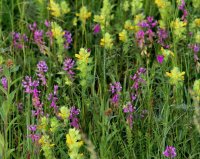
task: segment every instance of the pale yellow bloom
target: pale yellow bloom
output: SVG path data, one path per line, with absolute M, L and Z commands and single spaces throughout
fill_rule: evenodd
M 124 26 L 125 29 L 128 30 L 134 30 L 135 27 L 133 25 L 131 21 L 132 20 L 126 20 Z
M 55 0 L 50 0 L 48 9 L 50 10 L 52 15 L 56 17 L 60 17 L 61 15 L 61 10 L 59 4 L 54 1 Z
M 75 54 L 75 57 L 79 59 L 78 60 L 82 62 L 87 63 L 89 58 L 90 54 L 87 50 L 88 49 L 81 48 L 79 52 L 79 54 Z
M 130 5 L 128 0 L 126 0 L 123 4 L 123 9 L 126 13 L 129 9 Z
M 200 31 L 198 31 L 195 36 L 195 42 L 198 43 L 200 42 Z
M 159 7 L 157 8 L 165 8 L 167 4 L 166 1 L 167 0 L 155 0 L 155 4 Z
M 127 31 L 125 30 L 123 30 L 123 31 L 119 33 L 119 40 L 123 42 L 126 42 L 128 39 Z
M 68 118 L 70 115 L 70 111 L 67 107 L 63 106 L 60 108 L 60 113 L 57 115 L 60 117 L 64 120 L 68 119 Z
M 66 14 L 70 12 L 69 4 L 64 1 L 61 1 L 60 6 L 62 13 L 62 14 Z
M 84 6 L 82 6 L 80 10 L 80 13 L 78 13 L 75 15 L 79 17 L 79 19 L 83 22 L 81 23 L 85 23 L 87 19 L 91 17 L 91 12 L 88 12 L 87 8 Z
M 180 72 L 179 68 L 178 67 L 174 67 L 171 71 L 171 73 L 167 72 L 166 71 L 166 75 L 171 79 L 169 80 L 171 84 L 176 85 L 180 82 L 182 82 L 184 79 L 185 72 Z
M 109 33 L 105 33 L 104 37 L 101 39 L 100 44 L 100 45 L 105 47 L 107 49 L 111 49 L 113 45 L 113 39 L 112 39 L 110 34 Z
M 196 27 L 200 27 L 200 18 L 198 18 L 194 20 L 194 22 L 196 26 Z
M 54 38 L 55 37 L 57 39 L 61 38 L 64 34 L 64 33 L 61 27 L 55 22 L 51 22 L 51 30 Z

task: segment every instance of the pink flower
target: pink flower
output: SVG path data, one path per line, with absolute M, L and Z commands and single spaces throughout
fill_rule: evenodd
M 164 60 L 164 56 L 162 55 L 157 55 L 157 60 L 161 65 L 163 61 Z
M 164 152 L 163 153 L 164 156 L 167 157 L 172 158 L 176 157 L 176 151 L 175 147 L 171 146 L 167 146 Z
M 97 24 L 93 27 L 93 31 L 95 35 L 96 34 L 100 32 L 101 28 L 99 24 Z

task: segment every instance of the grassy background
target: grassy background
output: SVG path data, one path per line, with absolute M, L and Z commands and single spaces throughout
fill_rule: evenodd
M 105 159 L 110 159 L 121 158 L 132 159 L 136 158 L 141 159 L 157 159 L 164 158 L 162 153 L 167 145 L 173 145 L 177 151 L 177 158 L 184 159 L 196 159 L 200 158 L 200 138 L 198 133 L 193 124 L 193 103 L 188 90 L 192 87 L 194 80 L 199 78 L 199 72 L 195 69 L 195 65 L 193 61 L 193 53 L 187 46 L 191 41 L 190 37 L 183 41 L 177 42 L 171 38 L 170 43 L 174 52 L 177 56 L 177 66 L 186 72 L 185 76 L 184 85 L 180 88 L 173 87 L 168 82 L 165 72 L 169 71 L 174 65 L 172 61 L 159 65 L 156 60 L 156 52 L 159 48 L 154 44 L 150 57 L 142 57 L 140 53 L 142 51 L 136 46 L 134 35 L 130 35 L 130 39 L 128 43 L 124 44 L 119 42 L 117 33 L 123 29 L 124 22 L 128 19 L 133 19 L 131 14 L 124 12 L 122 8 L 123 1 L 119 0 L 113 0 L 109 1 L 114 5 L 113 11 L 114 17 L 110 25 L 106 30 L 112 35 L 115 40 L 113 49 L 109 51 L 102 48 L 99 44 L 102 34 L 94 35 L 92 29 L 94 25 L 93 16 L 99 14 L 104 0 L 81 0 L 69 1 L 71 12 L 63 17 L 58 19 L 52 17 L 47 9 L 48 2 L 46 0 L 42 6 L 35 0 L 0 0 L 0 53 L 4 60 L 4 64 L 10 58 L 13 62 L 13 69 L 4 67 L 4 71 L 0 75 L 8 78 L 9 87 L 8 92 L 4 93 L 1 87 L 0 98 L 1 112 L 8 112 L 0 117 L 0 139 L 4 144 L 3 148 L 6 149 L 7 153 L 11 152 L 10 158 L 44 158 L 39 148 L 26 136 L 30 133 L 26 127 L 38 121 L 31 116 L 32 105 L 31 96 L 24 94 L 21 84 L 21 80 L 27 75 L 36 76 L 36 66 L 39 60 L 45 60 L 49 68 L 47 76 L 49 86 L 41 89 L 41 99 L 44 103 L 44 109 L 46 113 L 53 114 L 49 106 L 47 99 L 48 94 L 53 91 L 53 85 L 59 84 L 59 106 L 65 105 L 69 107 L 76 105 L 81 111 L 80 116 L 81 130 L 94 145 L 98 158 Z M 39 28 L 44 29 L 44 19 L 58 22 L 62 28 L 70 31 L 73 36 L 73 44 L 71 48 L 65 52 L 65 56 L 74 57 L 81 47 L 87 48 L 91 48 L 91 55 L 93 58 L 93 81 L 83 93 L 78 77 L 70 87 L 64 83 L 64 79 L 62 75 L 58 74 L 62 69 L 62 64 L 57 61 L 56 56 L 56 45 L 51 50 L 52 56 L 44 55 L 31 43 L 21 50 L 13 49 L 11 32 L 27 33 L 31 39 L 27 25 L 36 21 Z M 128 126 L 122 108 L 127 101 L 132 83 L 129 76 L 134 74 L 140 66 L 147 68 L 147 72 L 144 78 L 147 82 L 142 86 L 140 95 L 135 104 L 137 109 L 134 113 L 134 122 L 132 130 Z M 92 17 L 87 20 L 86 31 L 84 33 L 79 23 L 75 28 L 72 24 L 72 20 L 82 5 L 87 6 L 88 10 L 92 12 Z M 52 141 L 57 143 L 54 149 L 54 154 L 60 158 L 67 158 L 67 148 L 65 144 L 65 137 L 66 131 L 63 129 L 60 133 L 53 136 Z M 120 81 L 123 87 L 120 104 L 116 110 L 110 103 L 110 99 L 109 84 L 116 81 Z M 144 4 L 143 11 L 146 16 L 153 16 L 158 20 L 160 17 L 159 12 L 156 6 L 152 0 L 144 0 Z M 189 22 L 199 15 L 198 9 L 195 10 L 188 1 L 187 8 L 189 12 Z M 17 108 L 17 104 L 23 102 L 23 110 L 21 113 Z M 139 118 L 143 110 L 149 111 L 144 118 Z M 86 148 L 82 148 L 86 158 L 89 158 L 89 154 Z M 111 115 L 104 114 L 109 108 L 113 109 Z M 175 14 L 171 18 L 173 21 L 179 15 Z M 179 10 L 175 9 L 176 14 Z M 172 0 L 172 4 L 176 3 Z

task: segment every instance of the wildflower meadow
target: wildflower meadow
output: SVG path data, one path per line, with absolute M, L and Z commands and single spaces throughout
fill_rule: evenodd
M 200 0 L 0 0 L 0 159 L 168 159 L 200 159 Z

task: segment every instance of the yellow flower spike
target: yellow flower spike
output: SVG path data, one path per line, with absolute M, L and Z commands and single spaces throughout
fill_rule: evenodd
M 123 30 L 123 31 L 119 33 L 119 40 L 123 42 L 126 42 L 128 39 L 127 31 L 125 30 Z
M 60 17 L 61 16 L 61 12 L 59 4 L 57 4 L 54 0 L 50 0 L 48 9 L 51 11 L 51 15 L 55 16 L 56 17 Z
M 200 27 L 200 18 L 198 18 L 194 20 L 194 23 L 196 27 Z
M 101 39 L 100 44 L 100 45 L 105 47 L 107 49 L 111 49 L 113 45 L 113 39 L 112 39 L 110 34 L 109 33 L 105 33 L 104 37 Z
M 165 8 L 166 7 L 166 3 L 165 0 L 155 0 L 155 4 L 160 8 Z
M 132 20 L 127 20 L 126 22 L 125 20 L 124 28 L 127 30 L 134 30 L 135 27 L 133 25 L 131 21 Z
M 62 118 L 63 120 L 68 119 L 68 118 L 70 115 L 70 111 L 67 107 L 63 106 L 60 108 L 60 113 L 58 113 L 58 116 Z
M 184 78 L 185 72 L 180 72 L 178 67 L 174 67 L 171 71 L 171 73 L 167 72 L 166 73 L 166 77 L 167 75 L 170 79 L 169 82 L 171 83 L 169 84 L 175 85 L 179 84 L 177 83 L 183 82 Z
M 56 39 L 63 38 L 61 37 L 65 34 L 64 33 L 61 27 L 55 22 L 51 22 L 51 25 L 52 29 L 51 30 L 54 38 L 55 37 Z
M 76 16 L 78 16 L 80 20 L 81 21 L 83 22 L 81 23 L 85 23 L 87 19 L 91 17 L 91 12 L 88 12 L 87 7 L 83 6 L 82 6 L 80 10 L 80 13 L 77 13 Z
M 79 61 L 83 62 L 88 63 L 88 61 L 90 54 L 86 49 L 82 48 L 81 48 L 79 52 L 79 54 L 75 54 L 75 57 L 78 58 Z
M 64 1 L 61 1 L 60 5 L 62 13 L 62 14 L 66 14 L 70 12 L 69 4 Z

